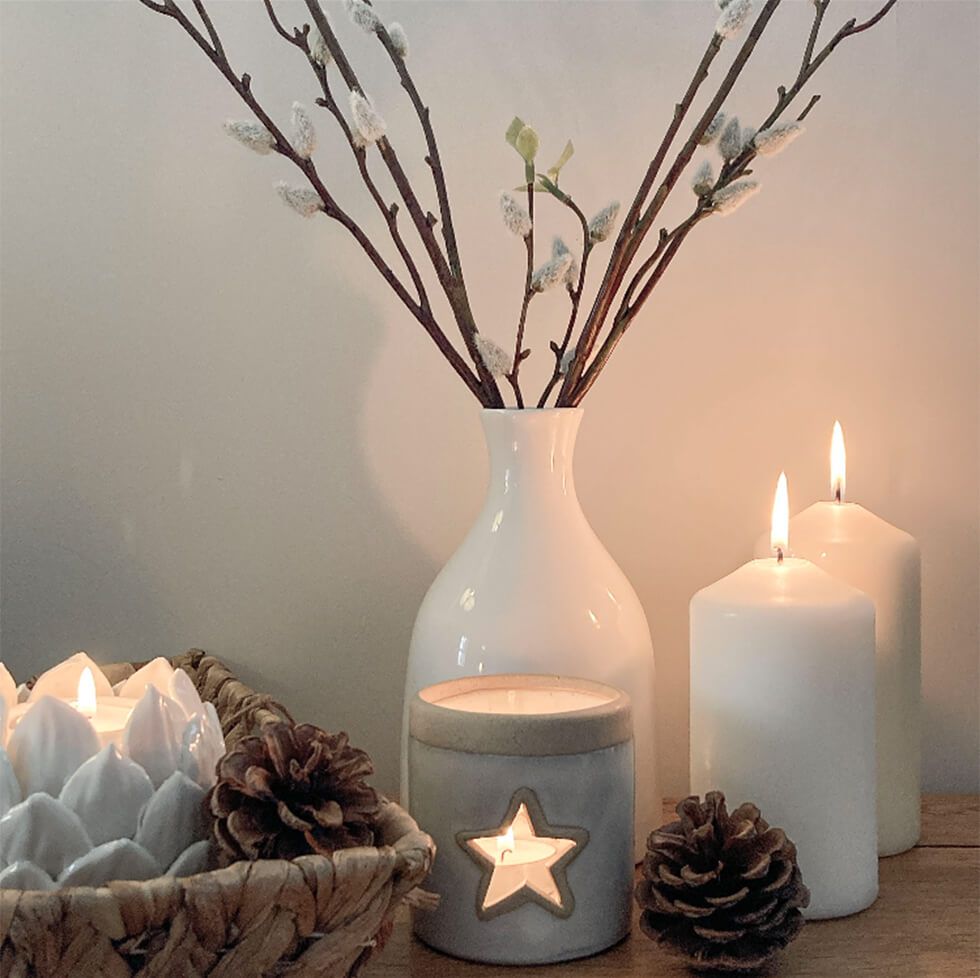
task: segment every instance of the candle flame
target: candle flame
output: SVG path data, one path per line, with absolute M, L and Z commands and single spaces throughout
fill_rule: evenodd
M 497 845 L 499 860 L 500 864 L 504 862 L 504 858 L 507 853 L 513 854 L 515 842 L 515 835 L 512 823 L 505 833 L 497 837 Z
M 843 432 L 839 421 L 835 421 L 833 430 L 831 450 L 831 485 L 832 497 L 838 502 L 843 502 L 844 498 L 846 479 L 846 453 Z
M 77 692 L 76 709 L 85 716 L 90 718 L 96 714 L 97 705 L 96 688 L 93 673 L 89 667 L 85 667 L 79 677 Z
M 772 511 L 770 540 L 771 548 L 778 560 L 782 561 L 784 553 L 788 549 L 789 515 L 788 489 L 785 472 L 781 472 L 777 484 Z

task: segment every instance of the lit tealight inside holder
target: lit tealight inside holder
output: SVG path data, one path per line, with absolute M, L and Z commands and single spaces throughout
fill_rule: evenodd
M 634 761 L 630 704 L 625 692 L 587 680 L 541 675 L 496 675 L 453 680 L 422 689 L 410 705 L 409 752 L 412 815 L 436 841 L 438 855 L 427 888 L 440 896 L 438 908 L 415 911 L 414 934 L 433 948 L 464 959 L 495 964 L 544 964 L 596 954 L 621 940 L 629 932 L 633 873 Z

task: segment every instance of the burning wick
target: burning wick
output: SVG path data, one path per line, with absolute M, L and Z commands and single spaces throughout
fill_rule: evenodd
M 846 482 L 846 453 L 843 433 L 839 421 L 835 421 L 833 432 L 830 458 L 831 466 L 831 485 L 835 502 L 839 504 L 843 502 Z
M 505 857 L 508 852 L 513 856 L 515 839 L 514 834 L 513 825 L 511 825 L 504 834 L 498 837 L 498 848 L 499 860 L 502 865 L 505 861 Z
M 784 559 L 784 552 L 788 547 L 788 534 L 789 512 L 788 491 L 785 473 L 781 472 L 779 477 L 776 489 L 772 511 L 770 545 L 776 555 L 777 563 L 782 563 Z

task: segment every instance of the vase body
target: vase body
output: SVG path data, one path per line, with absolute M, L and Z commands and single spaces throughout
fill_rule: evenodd
M 636 758 L 635 853 L 641 858 L 647 834 L 663 820 L 656 774 L 654 702 L 654 659 L 648 625 L 637 594 L 587 522 L 576 495 L 572 470 L 574 446 L 582 415 L 582 409 L 547 410 L 484 410 L 482 418 L 490 459 L 490 480 L 485 504 L 469 534 L 430 587 L 417 616 L 411 643 L 406 684 L 406 706 L 420 689 L 435 683 L 467 676 L 502 673 L 560 674 L 604 682 L 627 691 L 632 701 Z M 407 739 L 403 724 L 401 791 L 411 808 L 411 791 L 406 762 Z

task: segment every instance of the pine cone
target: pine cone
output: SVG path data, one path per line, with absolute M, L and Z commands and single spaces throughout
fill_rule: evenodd
M 374 823 L 382 802 L 375 790 L 363 781 L 374 769 L 366 752 L 350 747 L 346 733 L 330 734 L 312 725 L 278 722 L 265 725 L 258 736 L 244 739 L 218 762 L 217 781 L 207 800 L 214 819 L 213 832 L 222 851 L 229 861 L 279 858 L 288 859 L 308 853 L 329 854 L 338 849 L 374 844 Z
M 722 792 L 708 792 L 703 805 L 695 795 L 680 802 L 675 809 L 680 818 L 651 833 L 636 898 L 642 910 L 641 927 L 647 935 L 699 969 L 738 972 L 758 970 L 796 937 L 805 922 L 799 908 L 808 906 L 810 897 L 797 864 L 796 848 L 781 829 L 770 827 L 754 804 L 743 804 L 729 815 Z

